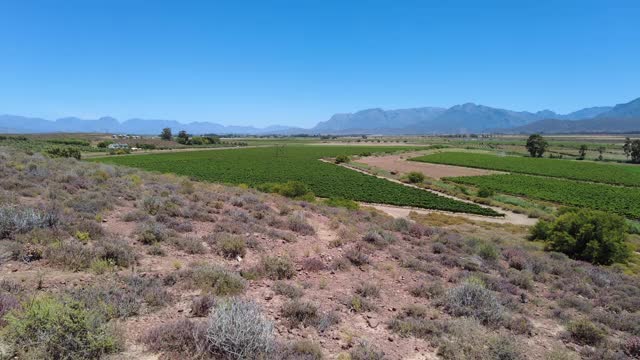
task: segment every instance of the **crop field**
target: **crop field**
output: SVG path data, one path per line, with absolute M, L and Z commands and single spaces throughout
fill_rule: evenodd
M 636 219 L 640 219 L 640 188 L 628 188 L 617 186 L 576 181 L 518 174 L 503 174 L 497 175 L 446 178 L 446 179 L 461 184 L 471 185 L 481 188 L 491 189 L 498 192 L 525 196 L 531 198 L 560 203 L 580 207 L 587 207 L 621 214 Z
M 500 156 L 485 154 L 454 152 L 444 152 L 410 159 L 414 161 L 462 166 L 527 174 L 562 178 L 611 184 L 640 187 L 640 166 L 606 164 L 568 160 L 506 156 Z
M 145 155 L 102 158 L 95 161 L 112 163 L 154 171 L 179 174 L 206 181 L 233 184 L 246 184 L 252 186 L 268 183 L 295 180 L 307 184 L 315 194 L 321 197 L 341 197 L 357 201 L 415 207 L 495 216 L 499 214 L 492 210 L 480 206 L 443 197 L 421 190 L 407 187 L 331 164 L 318 161 L 324 157 L 334 157 L 338 155 L 354 155 L 366 152 L 390 152 L 413 149 L 417 147 L 345 146 L 292 146 L 283 147 L 256 148 Z

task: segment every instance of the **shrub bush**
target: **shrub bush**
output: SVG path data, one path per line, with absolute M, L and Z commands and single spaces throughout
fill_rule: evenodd
M 485 325 L 496 325 L 500 323 L 503 317 L 504 310 L 492 292 L 476 282 L 466 282 L 446 292 L 445 309 L 449 314 L 456 316 L 467 316 L 475 318 Z
M 296 299 L 301 297 L 305 293 L 300 287 L 287 283 L 283 281 L 277 281 L 273 284 L 272 288 L 275 293 L 279 295 L 285 296 L 291 299 Z
M 397 333 L 402 337 L 414 336 L 420 338 L 427 339 L 440 333 L 439 327 L 432 321 L 428 318 L 426 309 L 420 306 L 413 305 L 406 308 L 389 322 L 388 327 L 392 331 Z
M 214 296 L 209 294 L 204 294 L 193 299 L 191 306 L 191 312 L 192 316 L 197 317 L 205 317 L 209 315 L 210 309 L 214 307 L 216 303 L 216 300 Z
M 493 196 L 495 193 L 496 192 L 492 189 L 484 188 L 480 188 L 478 191 L 477 196 L 483 198 L 487 198 Z
M 311 235 L 315 234 L 315 229 L 307 221 L 303 213 L 301 212 L 296 212 L 288 218 L 287 223 L 289 230 L 293 231 L 302 235 Z
M 346 163 L 350 162 L 350 157 L 346 155 L 337 155 L 334 162 L 337 164 Z
M 205 265 L 198 265 L 190 270 L 186 271 L 186 276 L 190 276 L 193 280 L 194 284 L 206 291 L 210 291 L 212 294 L 220 296 L 228 296 L 237 295 L 243 292 L 245 288 L 245 280 L 238 274 L 217 266 Z
M 366 341 L 361 341 L 351 349 L 349 353 L 351 360 L 382 360 L 386 359 L 384 352 L 380 350 Z
M 148 346 L 150 350 L 158 352 L 164 352 L 182 357 L 188 355 L 192 358 L 196 358 L 204 344 L 204 329 L 189 319 L 181 319 L 165 324 L 158 325 L 152 328 L 143 336 L 142 341 Z
M 151 245 L 160 242 L 162 242 L 168 239 L 168 231 L 165 226 L 159 223 L 155 222 L 147 222 L 140 225 L 137 230 L 137 237 L 138 241 L 146 245 Z
M 288 257 L 276 256 L 271 257 L 266 257 L 262 258 L 261 263 L 261 267 L 265 274 L 271 279 L 276 280 L 291 279 L 296 275 L 296 271 L 294 265 Z
M 34 229 L 41 228 L 52 227 L 57 225 L 59 221 L 57 214 L 52 211 L 49 213 L 44 212 L 31 208 L 21 208 L 13 206 L 0 206 L 0 239 L 8 238 L 15 234 L 20 234 L 28 232 Z
M 221 301 L 214 307 L 208 319 L 206 331 L 207 344 L 210 352 L 232 359 L 261 359 L 271 355 L 275 347 L 275 338 L 273 334 L 273 324 L 263 316 L 258 306 L 253 303 L 237 299 L 230 299 L 226 301 Z
M 344 255 L 346 259 L 350 261 L 353 265 L 360 266 L 370 263 L 370 258 L 366 253 L 364 248 L 360 245 L 356 244 L 345 251 Z
M 241 236 L 229 234 L 223 234 L 219 236 L 218 235 L 215 244 L 220 254 L 226 258 L 232 259 L 238 257 L 238 256 L 243 257 L 246 253 L 246 241 Z
M 290 302 L 285 304 L 282 309 L 282 316 L 288 319 L 292 324 L 297 325 L 301 324 L 313 326 L 317 323 L 320 317 L 317 306 L 311 303 L 297 300 L 294 300 Z
M 421 172 L 409 172 L 407 175 L 407 180 L 411 183 L 415 184 L 417 183 L 421 183 L 424 181 L 425 177 Z
M 289 344 L 279 351 L 279 355 L 278 359 L 287 360 L 319 360 L 323 359 L 322 350 L 319 345 L 308 340 L 303 340 L 301 341 L 297 341 L 291 344 Z
M 21 310 L 12 312 L 5 317 L 7 324 L 4 331 L 6 341 L 19 358 L 43 358 L 60 359 L 63 354 L 65 359 L 97 359 L 106 354 L 117 352 L 121 349 L 121 343 L 113 330 L 101 315 L 87 309 L 79 302 L 69 299 L 60 299 L 45 295 L 33 298 L 24 303 Z
M 577 343 L 583 345 L 597 345 L 603 341 L 605 337 L 604 331 L 594 324 L 586 319 L 581 320 L 573 321 L 569 323 L 567 327 L 568 333 L 571 339 Z
M 640 358 L 640 336 L 633 336 L 626 340 L 623 345 L 623 349 L 625 353 L 629 356 L 633 358 Z
M 627 224 L 624 218 L 616 214 L 588 209 L 570 209 L 563 212 L 550 226 L 548 232 L 543 231 L 546 225 L 538 225 L 533 228 L 530 238 L 546 241 L 546 250 L 561 252 L 575 259 L 584 260 L 596 264 L 609 265 L 616 262 L 623 262 L 630 257 L 631 252 L 626 241 L 626 234 Z

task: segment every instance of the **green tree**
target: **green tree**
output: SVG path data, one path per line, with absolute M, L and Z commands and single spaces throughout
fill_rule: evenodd
M 598 146 L 599 157 L 598 155 L 598 160 L 602 161 L 604 159 L 603 157 L 604 151 L 605 153 L 606 148 L 602 146 L 600 146 L 599 148 Z
M 526 146 L 527 150 L 532 157 L 542 157 L 548 146 L 548 142 L 539 134 L 533 134 L 527 139 Z
M 588 149 L 586 145 L 584 145 L 584 144 L 580 146 L 579 151 L 579 155 L 578 160 L 584 160 L 586 156 L 586 153 Z
M 161 133 L 160 136 L 161 139 L 164 140 L 168 141 L 172 140 L 172 133 L 171 128 L 164 128 Z
M 632 146 L 632 142 L 630 138 L 626 136 L 625 141 L 625 142 L 623 146 L 623 150 L 626 157 L 629 158 L 631 154 Z
M 630 250 L 626 240 L 627 235 L 626 231 L 627 225 L 624 218 L 618 215 L 605 212 L 587 209 L 570 209 L 561 212 L 554 222 L 549 224 L 543 222 L 533 227 L 529 239 L 546 241 L 546 250 L 561 252 L 575 259 L 588 261 L 595 264 L 609 265 L 616 262 L 624 262 L 630 255 Z
M 188 140 L 189 140 L 189 136 L 185 130 L 180 130 L 177 136 L 177 142 L 181 144 L 187 144 Z
M 634 163 L 640 163 L 640 139 L 632 140 L 630 152 L 631 160 Z

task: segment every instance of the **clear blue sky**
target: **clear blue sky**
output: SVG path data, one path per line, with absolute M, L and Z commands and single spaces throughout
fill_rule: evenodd
M 109 115 L 122 119 L 134 117 L 260 126 L 275 123 L 289 125 L 310 126 L 338 112 L 349 112 L 371 107 L 398 108 L 425 106 L 450 106 L 467 101 L 518 110 L 550 109 L 563 113 L 587 106 L 616 104 L 640 97 L 640 0 L 568 1 L 400 1 L 301 0 L 281 1 L 215 1 L 57 0 L 53 1 L 0 0 L 0 113 L 47 117 L 77 116 L 90 118 Z

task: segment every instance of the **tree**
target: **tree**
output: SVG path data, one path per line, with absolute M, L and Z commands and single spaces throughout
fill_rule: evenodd
M 171 128 L 164 128 L 161 133 L 160 136 L 161 139 L 164 140 L 168 141 L 172 140 L 172 133 Z
M 623 262 L 629 257 L 631 253 L 626 241 L 627 225 L 624 218 L 618 215 L 605 212 L 587 209 L 568 209 L 562 211 L 553 223 L 547 223 L 542 220 L 531 231 L 530 239 L 546 241 L 546 250 L 561 252 L 575 259 L 588 261 L 595 264 L 609 265 L 616 262 Z
M 625 142 L 623 146 L 623 150 L 625 154 L 626 157 L 629 158 L 631 154 L 632 142 L 630 138 L 629 137 L 625 137 Z
M 578 160 L 584 160 L 586 156 L 586 153 L 588 149 L 586 145 L 581 145 L 579 149 L 579 155 Z
M 185 144 L 188 142 L 189 138 L 189 136 L 185 130 L 180 130 L 177 136 L 177 142 L 181 144 Z
M 526 143 L 526 147 L 528 151 L 532 157 L 542 157 L 548 146 L 548 142 L 539 134 L 532 134 L 528 139 Z
M 631 148 L 630 152 L 631 160 L 634 163 L 640 163 L 640 139 L 635 139 L 637 140 L 633 140 L 631 144 Z
M 598 155 L 598 160 L 602 161 L 604 159 L 603 157 L 604 151 L 605 153 L 606 148 L 602 146 L 600 146 L 599 148 L 598 146 L 599 157 Z

